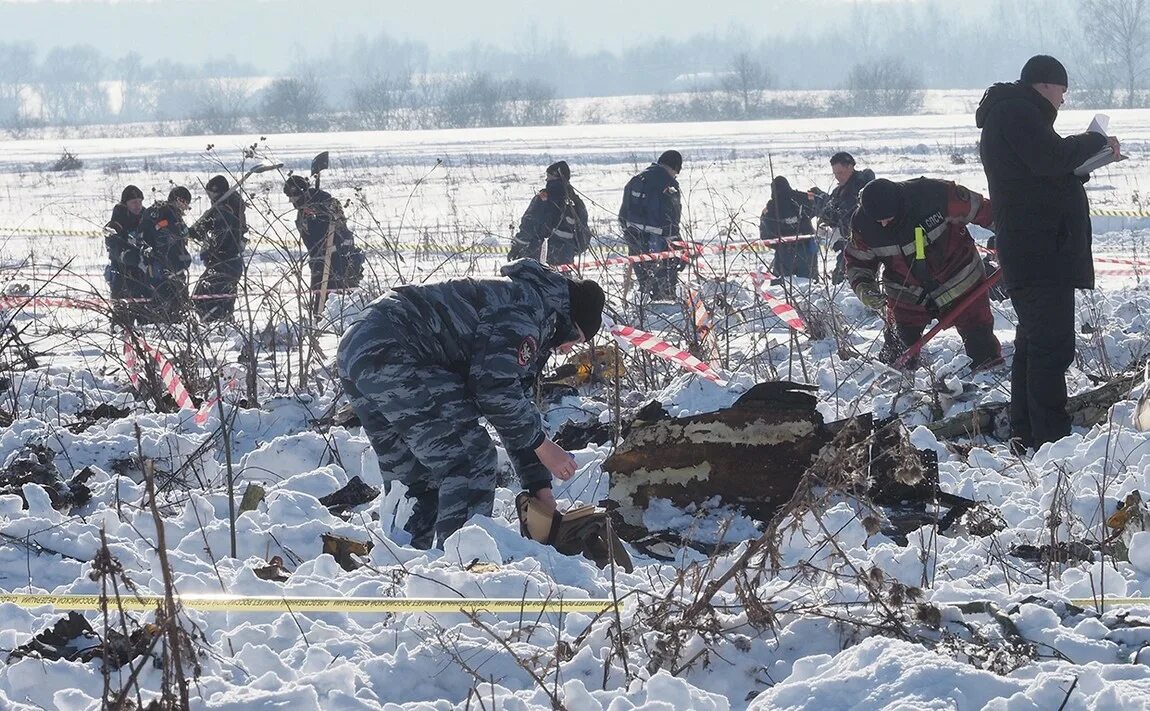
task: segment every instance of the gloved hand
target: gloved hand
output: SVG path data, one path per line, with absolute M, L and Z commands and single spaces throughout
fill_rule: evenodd
M 810 187 L 807 192 L 813 195 L 818 196 L 825 194 L 823 190 L 817 187 Z
M 875 311 L 882 311 L 886 305 L 886 300 L 874 282 L 861 282 L 855 289 L 855 293 L 859 300 L 868 308 Z

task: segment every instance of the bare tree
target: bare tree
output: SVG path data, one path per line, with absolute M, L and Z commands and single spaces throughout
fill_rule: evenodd
M 351 94 L 351 106 L 361 127 L 370 130 L 386 130 L 396 128 L 398 123 L 397 113 L 401 110 L 404 93 L 410 89 L 411 83 L 410 75 L 393 76 L 387 73 L 381 74 L 370 73 L 362 81 L 352 86 Z
M 153 71 L 144 65 L 142 56 L 133 50 L 115 63 L 115 70 L 120 82 L 121 99 L 119 114 L 120 119 L 126 121 L 141 120 L 152 115 L 155 109 L 156 101 L 155 96 L 148 89 L 148 85 L 153 78 Z
M 762 114 L 764 106 L 764 91 L 772 85 L 772 78 L 767 70 L 747 53 L 743 52 L 738 54 L 732 59 L 729 72 L 722 82 L 722 88 L 729 95 L 736 99 L 741 107 L 743 119 L 759 118 Z
M 1150 4 L 1145 0 L 1083 0 L 1080 10 L 1080 18 L 1088 40 L 1095 53 L 1114 64 L 1125 80 L 1126 97 L 1125 104 L 1127 108 L 1134 107 L 1139 80 L 1147 68 L 1147 55 L 1150 48 Z
M 295 131 L 304 130 L 315 127 L 316 117 L 325 107 L 325 99 L 323 91 L 317 78 L 311 74 L 297 77 L 275 79 L 266 89 L 262 102 L 263 115 L 280 120 L 285 128 Z
M 839 108 L 840 113 L 859 115 L 904 115 L 916 112 L 921 108 L 926 94 L 919 75 L 899 59 L 887 58 L 853 65 L 847 80 L 846 105 Z
M 234 133 L 238 131 L 241 118 L 247 115 L 251 96 L 247 81 L 243 79 L 219 77 L 199 82 L 195 91 L 192 120 L 188 128 L 193 131 L 220 134 Z
M 56 123 L 77 124 L 92 122 L 105 118 L 108 110 L 108 97 L 104 87 L 100 83 L 105 62 L 103 56 L 94 47 L 86 45 L 76 45 L 71 47 L 53 48 L 46 57 L 41 68 L 39 87 L 43 118 L 47 121 Z
M 16 127 L 21 124 L 25 84 L 33 73 L 35 50 L 31 44 L 0 43 L 0 126 Z

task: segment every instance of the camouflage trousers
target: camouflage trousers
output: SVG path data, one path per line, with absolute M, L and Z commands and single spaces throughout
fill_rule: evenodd
M 414 501 L 414 510 L 404 529 L 411 534 L 413 547 L 426 549 L 460 529 L 472 515 L 492 515 L 497 469 L 497 455 L 491 437 L 479 421 L 480 413 L 462 375 L 441 367 L 417 364 L 402 342 L 404 334 L 394 332 L 390 323 L 372 311 L 362 320 L 354 324 L 342 337 L 336 360 L 345 391 L 373 447 L 385 482 L 400 481 L 408 488 L 407 497 Z M 365 339 L 362 329 L 381 329 Z

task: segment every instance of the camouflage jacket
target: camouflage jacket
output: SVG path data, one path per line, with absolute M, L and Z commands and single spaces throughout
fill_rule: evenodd
M 577 338 L 578 332 L 571 319 L 567 278 L 534 260 L 524 259 L 509 263 L 501 269 L 502 278 L 478 279 L 463 278 L 428 284 L 399 286 L 372 302 L 368 308 L 384 311 L 387 321 L 395 325 L 395 333 L 367 332 L 362 337 L 379 341 L 352 345 L 361 352 L 378 347 L 381 351 L 398 343 L 415 364 L 437 365 L 460 374 L 484 417 L 498 432 L 527 487 L 527 479 L 539 476 L 539 465 L 531 451 L 545 440 L 541 418 L 525 387 L 536 375 L 542 361 L 556 345 Z

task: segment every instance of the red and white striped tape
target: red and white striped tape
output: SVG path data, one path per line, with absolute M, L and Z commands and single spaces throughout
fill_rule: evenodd
M 770 281 L 775 277 L 767 272 L 754 272 L 750 275 L 757 291 L 767 304 L 771 311 L 793 329 L 800 332 L 806 332 L 807 326 L 793 306 L 771 293 L 770 288 Z
M 727 381 L 713 368 L 686 351 L 675 347 L 651 333 L 629 326 L 611 323 L 609 319 L 605 319 L 604 323 L 609 326 L 610 332 L 624 345 L 637 347 L 672 362 L 686 370 L 697 373 L 721 386 L 727 386 Z
M 239 381 L 234 373 L 230 378 L 227 384 L 223 386 L 220 393 L 212 396 L 201 405 L 194 418 L 196 424 L 203 425 L 209 417 L 213 408 L 219 401 L 222 395 L 226 395 L 232 392 L 238 387 Z
M 716 254 L 724 252 L 750 250 L 774 246 L 780 244 L 805 240 L 813 238 L 809 236 L 785 237 L 716 245 L 705 245 L 678 243 L 682 246 L 667 251 L 635 255 L 614 257 L 590 261 L 559 265 L 554 267 L 560 271 L 570 271 L 578 269 L 597 268 L 625 264 L 630 264 L 676 258 L 687 261 L 693 256 Z
M 167 391 L 181 409 L 191 408 L 194 404 L 175 368 L 162 352 L 140 339 L 140 347 L 149 354 L 158 367 L 161 380 Z M 139 385 L 138 361 L 135 350 L 130 341 L 124 340 L 125 365 L 133 388 L 138 389 Z M 196 424 L 202 425 L 207 421 L 212 409 L 219 400 L 220 395 L 216 395 L 202 403 L 193 419 Z M 233 374 L 228 383 L 223 389 L 223 394 L 231 393 L 238 385 L 238 378 Z

